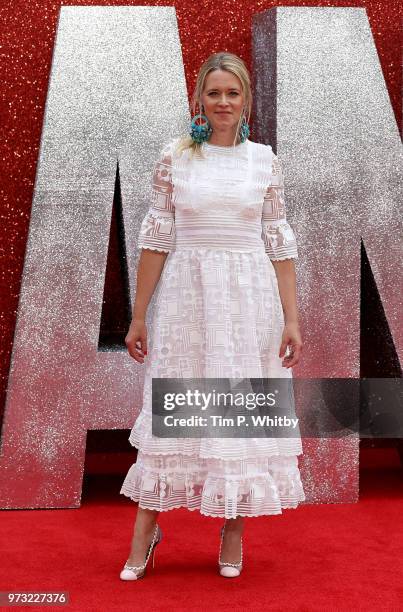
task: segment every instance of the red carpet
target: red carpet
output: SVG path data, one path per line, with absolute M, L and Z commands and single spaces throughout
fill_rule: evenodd
M 403 611 L 403 500 L 402 471 L 396 449 L 381 449 L 362 451 L 361 494 L 359 504 L 306 505 L 277 516 L 247 519 L 244 540 L 244 569 L 240 578 L 226 579 L 218 575 L 216 568 L 221 520 L 201 516 L 198 512 L 179 510 L 160 514 L 159 521 L 165 537 L 156 550 L 154 571 L 151 566 L 145 578 L 137 582 L 121 582 L 119 572 L 128 555 L 136 506 L 118 493 L 123 476 L 91 477 L 88 482 L 81 509 L 2 511 L 0 532 L 2 544 L 0 590 L 69 591 L 71 604 L 64 607 L 28 607 L 34 609 L 88 611 L 136 610 L 139 606 L 145 611 L 204 610 L 342 611 L 352 610 Z

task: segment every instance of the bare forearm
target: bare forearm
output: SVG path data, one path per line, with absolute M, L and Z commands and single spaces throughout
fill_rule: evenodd
M 139 261 L 137 273 L 136 296 L 132 314 L 133 319 L 141 320 L 145 319 L 148 306 L 161 275 L 168 253 L 164 252 L 155 251 L 148 249 L 142 249 Z
M 272 261 L 275 271 L 278 283 L 279 291 L 283 309 L 285 323 L 298 323 L 298 313 L 296 289 L 296 274 L 294 261 L 291 259 L 280 261 Z

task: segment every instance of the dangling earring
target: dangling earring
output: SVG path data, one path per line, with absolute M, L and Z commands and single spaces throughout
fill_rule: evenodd
M 213 130 L 210 124 L 206 115 L 202 114 L 204 110 L 204 106 L 202 104 L 201 109 L 201 113 L 196 115 L 192 118 L 190 134 L 193 141 L 197 143 L 203 143 L 209 139 Z
M 242 143 L 249 137 L 250 131 L 249 124 L 247 123 L 245 114 L 244 113 L 242 120 L 241 127 L 240 125 L 239 133 L 240 139 Z

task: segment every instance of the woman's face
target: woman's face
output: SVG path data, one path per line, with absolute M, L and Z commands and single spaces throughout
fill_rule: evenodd
M 204 107 L 204 113 L 207 117 L 214 131 L 219 132 L 233 132 L 235 131 L 244 106 L 244 97 L 241 83 L 238 77 L 228 71 L 218 69 L 209 72 L 205 80 L 201 101 Z

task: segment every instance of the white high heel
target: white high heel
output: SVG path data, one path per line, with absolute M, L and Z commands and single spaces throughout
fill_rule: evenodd
M 242 535 L 241 538 L 241 561 L 237 563 L 221 562 L 221 553 L 223 538 L 224 537 L 225 523 L 221 529 L 220 535 L 221 535 L 220 541 L 219 558 L 218 557 L 219 571 L 220 575 L 227 577 L 235 577 L 239 576 L 242 570 L 243 564 L 243 556 Z
M 126 562 L 123 569 L 120 573 L 120 579 L 128 581 L 129 580 L 136 580 L 144 577 L 146 571 L 146 567 L 151 554 L 152 554 L 152 566 L 154 569 L 154 560 L 155 550 L 157 545 L 162 539 L 162 531 L 157 523 L 156 525 L 152 541 L 150 545 L 146 556 L 145 561 L 142 565 L 138 566 L 131 566 Z

